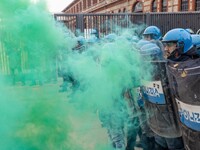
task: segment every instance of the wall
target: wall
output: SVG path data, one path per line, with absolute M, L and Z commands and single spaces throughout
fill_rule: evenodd
M 143 7 L 142 12 L 151 12 L 152 8 L 152 2 L 155 0 L 75 0 L 63 10 L 63 12 L 68 13 L 120 13 L 118 12 L 123 13 L 125 12 L 130 13 L 132 12 L 132 8 L 134 7 L 136 3 L 141 2 L 142 2 Z M 167 2 L 167 12 L 176 12 L 181 11 L 181 1 L 186 1 L 184 0 L 166 0 Z M 194 11 L 195 9 L 195 2 L 200 0 L 187 0 L 188 10 L 189 11 Z M 157 2 L 157 12 L 162 12 L 162 1 L 164 0 L 156 0 Z

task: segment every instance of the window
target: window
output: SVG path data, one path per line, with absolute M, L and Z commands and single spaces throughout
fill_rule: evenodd
M 167 12 L 167 0 L 162 0 L 162 2 L 161 6 L 162 4 L 161 9 L 162 7 L 162 12 Z
M 88 0 L 88 7 L 92 6 L 91 5 L 91 0 Z
M 123 13 L 126 13 L 126 8 L 124 8 L 123 11 Z
M 137 13 L 143 12 L 143 6 L 142 2 L 137 2 L 133 7 L 132 12 Z
M 82 2 L 78 3 L 80 4 L 80 12 L 82 12 Z
M 83 9 L 86 9 L 86 0 L 83 0 Z
M 76 8 L 76 13 L 80 12 L 79 11 L 79 5 L 77 3 Z
M 97 4 L 97 0 L 93 0 L 93 5 Z
M 196 5 L 195 3 L 196 8 L 195 9 L 196 11 L 200 11 L 200 0 L 196 0 Z
M 180 11 L 188 11 L 188 0 L 181 0 L 180 9 Z
M 152 3 L 152 12 L 157 12 L 157 0 L 153 0 Z
M 118 13 L 121 13 L 121 9 L 120 10 L 119 8 Z

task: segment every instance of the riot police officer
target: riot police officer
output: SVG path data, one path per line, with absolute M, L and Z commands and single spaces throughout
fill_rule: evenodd
M 170 95 L 168 80 L 166 77 L 166 71 L 165 66 L 166 62 L 162 59 L 162 55 L 164 48 L 162 44 L 159 40 L 161 37 L 160 29 L 155 26 L 151 26 L 146 28 L 143 34 L 145 39 L 150 41 L 151 43 L 145 42 L 147 43 L 140 47 L 143 56 L 144 54 L 149 55 L 153 55 L 154 62 L 152 63 L 154 70 L 153 76 L 152 80 L 147 82 L 147 84 L 143 86 L 142 90 L 143 94 L 143 99 L 145 103 L 145 109 L 147 113 L 148 118 L 147 118 L 150 129 L 154 132 L 155 144 L 155 149 L 183 149 L 183 144 L 180 131 L 177 120 L 177 115 L 174 110 L 174 105 Z
M 89 45 L 93 45 L 95 43 L 100 43 L 100 38 L 99 33 L 97 29 L 91 29 L 89 37 L 87 41 L 87 42 Z
M 150 39 L 149 40 L 155 39 L 153 40 L 159 40 L 163 37 L 162 36 L 160 29 L 156 26 L 149 26 L 144 30 L 143 35 L 143 36 L 146 40 Z
M 77 86 L 78 86 L 78 81 L 76 81 L 71 73 L 67 72 L 66 66 L 64 65 L 67 65 L 63 62 L 62 66 L 63 64 L 63 66 L 61 75 L 63 79 L 63 83 L 59 86 L 62 88 L 58 91 L 61 92 L 66 92 L 69 84 L 73 85 L 71 87 L 73 88 Z M 75 47 L 72 48 L 73 52 L 77 52 L 82 53 L 84 50 L 85 52 L 86 46 L 86 41 L 84 37 L 83 36 L 79 36 L 75 39 L 77 40 L 77 45 L 76 43 Z M 63 58 L 65 59 L 67 58 Z M 66 60 L 62 60 L 64 61 Z
M 194 45 L 194 48 L 195 46 L 197 50 L 200 55 L 200 35 L 199 34 L 195 34 L 193 30 L 189 28 L 188 28 L 184 30 L 188 31 L 191 35 L 192 40 L 192 44 Z
M 184 29 L 180 28 L 176 28 L 171 30 L 167 32 L 163 38 L 163 40 L 165 47 L 166 55 L 165 55 L 168 60 L 168 69 L 170 81 L 171 89 L 174 95 L 173 96 L 177 106 L 177 110 L 176 110 L 179 114 L 180 125 L 184 142 L 184 146 L 186 150 L 198 150 L 200 146 L 200 124 L 199 119 L 200 109 L 200 85 L 199 87 L 200 81 L 200 59 L 196 48 L 193 44 L 192 38 L 190 34 Z
M 77 39 L 77 45 L 73 48 L 71 49 L 77 51 L 80 53 L 83 52 L 86 48 L 86 41 L 84 37 L 82 36 L 78 36 Z
M 180 28 L 176 28 L 167 32 L 163 38 L 162 42 L 164 43 L 165 51 L 165 56 L 168 60 L 179 61 L 185 61 L 189 59 L 192 59 L 197 56 L 197 50 L 194 46 L 193 42 L 192 37 L 185 29 Z
M 126 118 L 124 118 L 124 115 L 119 115 L 122 114 L 125 107 L 126 106 L 119 105 L 119 100 L 112 100 L 116 102 L 114 104 L 115 106 L 113 110 L 103 108 L 99 110 L 98 109 L 99 118 L 101 122 L 102 127 L 106 128 L 108 136 L 112 145 L 113 149 L 120 150 L 125 150 L 126 145 L 125 141 L 125 137 L 124 126 Z M 106 50 L 112 50 L 111 48 L 114 44 L 117 38 L 117 36 L 115 33 L 111 33 L 111 34 L 106 35 L 103 40 L 105 42 L 103 46 Z
M 196 47 L 198 55 L 199 53 L 200 55 L 200 35 L 198 34 L 193 34 L 191 35 L 192 39 L 192 43 L 194 46 L 195 47 Z
M 150 26 L 148 27 L 144 30 L 143 35 L 144 39 L 152 42 L 159 46 L 162 51 L 164 50 L 164 49 L 163 45 L 160 40 L 162 39 L 162 35 L 160 29 L 156 26 Z
M 145 56 L 146 57 L 150 57 L 151 59 L 155 59 L 156 56 L 158 59 L 158 55 L 160 55 L 160 49 L 155 43 L 161 36 L 160 31 L 157 27 L 153 26 L 150 26 L 146 28 L 143 33 L 143 37 L 136 45 L 141 55 Z M 144 150 L 153 149 L 154 147 L 155 140 L 154 139 L 154 134 L 152 130 L 150 128 L 147 122 L 146 112 L 146 108 L 144 106 L 144 102 L 141 96 L 138 96 L 138 110 L 141 114 L 139 117 L 141 133 L 139 131 L 138 133 L 140 137 L 140 145 Z M 138 95 L 143 95 L 140 89 L 142 89 L 143 88 L 139 87 L 135 90 L 138 91 Z
M 162 55 L 162 50 L 161 52 L 162 47 L 162 43 L 158 40 L 161 39 L 161 33 L 159 28 L 155 26 L 148 26 L 144 31 L 142 35 L 143 35 L 143 37 L 136 45 L 137 49 L 138 48 L 141 55 L 146 58 L 147 57 L 151 59 L 152 60 L 159 59 Z M 148 118 L 147 120 L 146 113 L 147 113 L 146 106 L 144 106 L 144 100 L 141 96 L 140 99 L 138 96 L 138 109 L 141 114 L 139 117 L 140 122 L 141 132 L 140 139 L 141 139 L 140 143 L 143 149 L 146 150 L 150 149 L 154 149 L 155 139 L 154 137 L 154 133 L 147 122 Z M 138 95 L 142 95 L 142 94 L 141 90 L 136 90 L 141 92 L 138 93 Z M 142 89 L 142 87 L 137 88 L 140 89 Z M 159 45 L 160 47 L 157 46 Z

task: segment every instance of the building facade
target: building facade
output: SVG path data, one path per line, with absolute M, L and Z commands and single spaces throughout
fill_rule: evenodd
M 137 13 L 156 12 L 168 12 L 189 11 L 200 11 L 200 0 L 75 0 L 65 8 L 62 12 L 71 14 L 78 13 Z

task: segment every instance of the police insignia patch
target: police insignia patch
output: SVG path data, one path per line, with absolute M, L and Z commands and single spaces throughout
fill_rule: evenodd
M 181 77 L 186 77 L 187 75 L 187 71 L 183 70 L 182 74 L 181 72 Z

